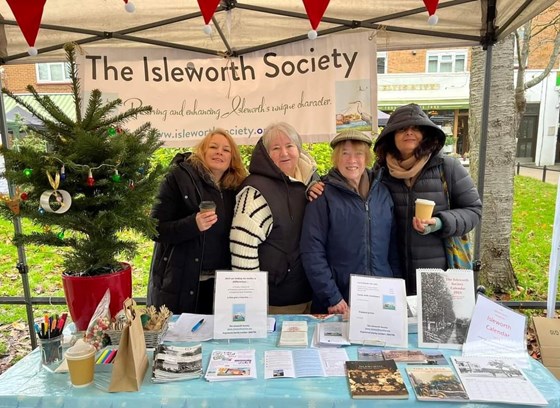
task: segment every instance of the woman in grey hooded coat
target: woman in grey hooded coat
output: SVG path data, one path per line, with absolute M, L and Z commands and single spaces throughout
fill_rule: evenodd
M 445 134 L 438 126 L 431 121 L 417 104 L 409 104 L 400 107 L 392 113 L 386 126 L 376 141 L 374 149 L 377 159 L 376 167 L 385 167 L 383 182 L 389 189 L 394 202 L 397 222 L 399 247 L 401 251 L 401 267 L 405 276 L 408 296 L 416 294 L 416 268 L 433 268 L 448 269 L 445 250 L 445 239 L 451 236 L 461 236 L 472 230 L 481 221 L 482 205 L 477 189 L 467 171 L 457 159 L 443 155 L 441 151 L 444 144 Z M 432 219 L 419 220 L 414 216 L 415 201 L 419 198 L 435 201 Z M 444 186 L 444 180 L 447 185 L 447 195 Z

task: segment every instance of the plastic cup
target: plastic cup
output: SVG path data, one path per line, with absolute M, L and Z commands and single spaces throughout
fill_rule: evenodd
M 199 206 L 200 212 L 207 212 L 212 211 L 213 213 L 216 209 L 216 205 L 214 201 L 201 201 L 200 205 Z
M 40 347 L 41 353 L 41 362 L 42 366 L 51 371 L 53 371 L 59 366 L 63 359 L 63 350 L 62 345 L 64 337 L 62 334 L 58 336 L 44 339 L 40 338 L 38 339 Z
M 415 217 L 421 220 L 427 220 L 433 217 L 432 216 L 433 210 L 435 206 L 435 202 L 431 200 L 421 199 L 415 199 Z
M 89 385 L 93 382 L 94 376 L 95 358 L 96 348 L 85 342 L 80 338 L 74 345 L 67 350 L 65 356 L 68 364 L 68 368 L 71 382 L 74 387 L 84 387 Z

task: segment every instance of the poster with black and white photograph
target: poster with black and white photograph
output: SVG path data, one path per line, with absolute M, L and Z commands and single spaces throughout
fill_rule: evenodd
M 440 269 L 417 269 L 417 280 L 418 346 L 425 348 L 461 349 L 466 339 L 475 304 L 475 291 L 473 270 L 450 270 L 446 272 Z

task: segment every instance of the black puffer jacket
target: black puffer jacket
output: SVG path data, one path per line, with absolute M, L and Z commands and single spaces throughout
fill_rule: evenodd
M 178 154 L 173 161 L 174 166 L 161 185 L 157 200 L 151 215 L 159 220 L 158 229 L 159 235 L 156 239 L 149 282 L 147 303 L 158 307 L 164 304 L 175 314 L 186 312 L 195 314 L 198 291 L 199 275 L 201 270 L 231 269 L 231 257 L 229 249 L 229 236 L 236 193 L 232 190 L 219 190 L 208 175 L 200 172 L 187 161 L 189 154 Z M 217 223 L 203 233 L 199 231 L 195 218 L 201 200 L 208 200 L 216 202 Z
M 436 268 L 447 269 L 447 265 L 443 238 L 451 236 L 461 236 L 472 230 L 480 221 L 482 213 L 482 204 L 477 190 L 467 171 L 458 160 L 444 156 L 439 152 L 433 154 L 420 173 L 412 187 L 408 187 L 403 180 L 391 176 L 389 171 L 385 171 L 383 181 L 389 187 L 394 203 L 398 229 L 399 247 L 401 251 L 402 266 L 407 284 L 407 295 L 416 294 L 416 268 Z M 421 126 L 424 131 L 424 137 L 445 138 L 444 134 L 417 105 L 411 104 L 400 108 L 394 112 L 385 128 L 377 140 L 376 145 L 393 141 L 395 130 L 411 126 Z M 416 198 L 421 198 L 435 201 L 434 217 L 440 217 L 443 227 L 438 231 L 423 236 L 413 229 L 412 222 Z M 449 209 L 447 196 L 444 192 L 442 177 L 447 181 L 451 205 Z

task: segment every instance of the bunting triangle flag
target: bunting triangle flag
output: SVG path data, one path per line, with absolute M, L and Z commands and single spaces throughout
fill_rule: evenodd
M 197 0 L 203 17 L 204 19 L 205 24 L 208 25 L 214 14 L 220 2 L 220 0 Z
M 310 22 L 312 29 L 308 34 L 308 38 L 314 39 L 318 36 L 316 31 L 321 20 L 325 12 L 330 0 L 303 0 L 304 6 Z
M 42 18 L 44 7 L 46 0 L 6 0 L 12 11 L 20 29 L 26 40 L 30 48 L 28 52 L 32 55 L 36 55 L 37 51 L 35 48 L 35 43 Z

